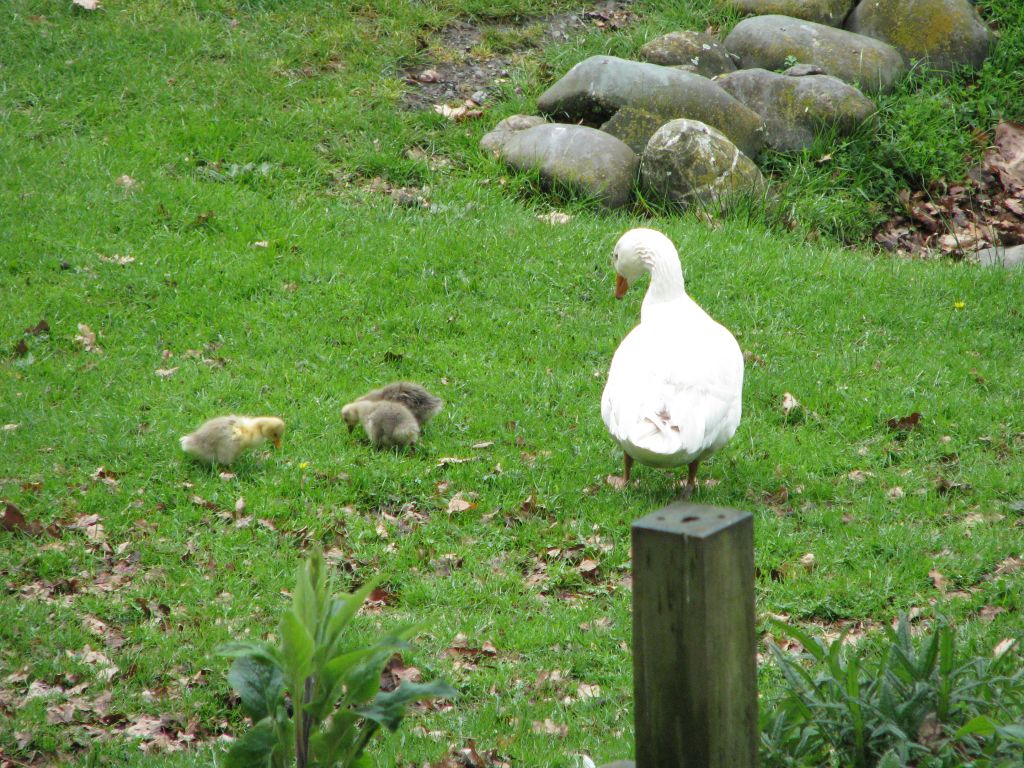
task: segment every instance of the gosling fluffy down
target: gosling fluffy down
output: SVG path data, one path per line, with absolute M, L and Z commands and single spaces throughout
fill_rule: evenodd
M 400 403 L 386 400 L 364 400 L 360 399 L 343 407 L 343 416 L 351 431 L 356 422 L 361 423 L 372 444 L 378 448 L 403 448 L 416 443 L 420 433 L 419 423 L 410 409 Z
M 403 381 L 396 381 L 362 395 L 358 400 L 375 401 L 389 401 L 399 403 L 407 408 L 412 414 L 421 428 L 427 424 L 443 407 L 443 400 L 431 393 L 419 384 Z
M 180 438 L 180 444 L 183 451 L 199 460 L 214 464 L 231 465 L 245 449 L 249 449 L 270 440 L 276 448 L 280 448 L 285 426 L 283 419 L 275 417 L 249 417 L 230 415 L 208 420 L 193 432 Z

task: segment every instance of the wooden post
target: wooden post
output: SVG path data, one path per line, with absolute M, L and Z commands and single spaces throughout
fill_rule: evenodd
M 754 596 L 753 521 L 751 514 L 734 510 L 676 502 L 633 523 L 632 529 L 633 563 L 634 693 L 637 768 L 756 768 L 758 761 L 758 707 L 756 685 L 756 646 Z

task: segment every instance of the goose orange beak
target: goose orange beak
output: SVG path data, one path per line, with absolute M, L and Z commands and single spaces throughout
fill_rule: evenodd
M 622 299 L 629 287 L 629 283 L 625 278 L 618 274 L 616 274 L 615 293 L 615 299 Z
M 274 445 L 276 449 L 280 449 L 282 444 L 282 442 L 280 438 L 274 438 L 273 441 L 273 445 Z

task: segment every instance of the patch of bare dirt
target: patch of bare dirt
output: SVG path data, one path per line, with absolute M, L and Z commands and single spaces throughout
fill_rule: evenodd
M 510 22 L 477 23 L 459 21 L 422 40 L 422 47 L 426 52 L 426 63 L 404 71 L 404 81 L 412 87 L 403 98 L 410 109 L 433 109 L 435 105 L 472 102 L 482 106 L 496 86 L 508 81 L 512 72 L 532 51 L 552 42 L 564 42 L 596 28 L 610 33 L 629 25 L 634 16 L 628 8 L 632 0 L 610 0 L 589 10 Z
M 986 153 L 984 164 L 970 170 L 968 180 L 960 184 L 951 184 L 941 181 L 924 190 L 901 192 L 902 211 L 877 230 L 873 239 L 887 250 L 916 257 L 950 256 L 956 259 L 968 258 L 978 250 L 992 246 L 1008 247 L 1024 243 L 1024 126 L 1012 123 L 1000 123 L 995 129 L 992 149 Z

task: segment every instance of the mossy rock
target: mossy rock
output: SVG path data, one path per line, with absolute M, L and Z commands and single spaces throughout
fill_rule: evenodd
M 738 197 L 748 194 L 762 194 L 765 188 L 765 181 L 758 167 L 723 134 L 714 128 L 696 120 L 678 119 L 666 123 L 652 136 L 641 158 L 640 167 L 640 184 L 644 192 L 652 198 L 684 207 L 695 205 L 720 209 L 728 208 Z
M 836 78 L 826 75 L 787 76 L 760 69 L 748 69 L 724 75 L 716 81 L 726 90 L 764 118 L 766 127 L 766 138 L 769 146 L 779 151 L 801 150 L 811 146 L 817 134 L 824 129 L 835 131 L 837 135 L 850 135 L 876 112 L 875 104 L 854 87 Z
M 756 157 L 764 146 L 763 125 L 760 117 L 707 78 L 670 67 L 607 56 L 594 56 L 579 63 L 538 98 L 537 105 L 540 112 L 560 121 L 602 125 L 623 107 L 632 106 L 670 119 L 685 118 L 701 121 L 718 129 L 750 157 Z
M 736 65 L 727 51 L 715 37 L 706 33 L 691 31 L 676 31 L 663 35 L 648 42 L 640 50 L 640 58 L 647 62 L 665 66 L 680 66 L 689 71 L 709 78 L 719 74 L 735 71 Z
M 634 107 L 623 107 L 608 121 L 601 126 L 601 130 L 614 136 L 628 145 L 638 155 L 642 153 L 651 137 L 660 127 L 673 118 L 654 114 L 645 110 Z
M 769 70 L 780 70 L 790 66 L 793 59 L 801 63 L 818 65 L 827 73 L 856 86 L 864 93 L 890 92 L 906 72 L 906 65 L 900 52 L 891 45 L 873 38 L 825 25 L 778 15 L 767 15 L 743 19 L 726 37 L 724 44 L 729 51 L 740 56 L 742 68 L 761 68 Z
M 846 22 L 846 29 L 890 43 L 908 60 L 927 60 L 930 67 L 938 71 L 948 73 L 958 66 L 980 67 L 989 54 L 991 39 L 990 32 L 968 0 L 864 0 L 855 9 Z
M 726 4 L 744 14 L 765 15 L 772 14 L 788 16 L 837 27 L 841 26 L 854 4 L 855 0 L 726 0 Z

